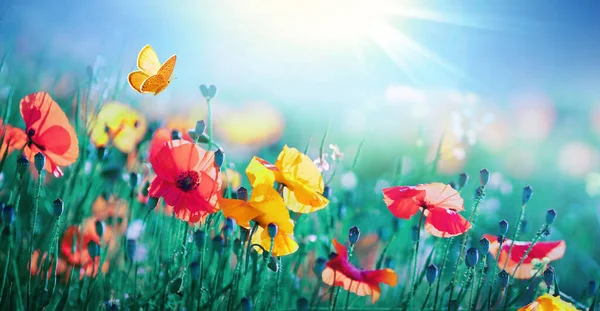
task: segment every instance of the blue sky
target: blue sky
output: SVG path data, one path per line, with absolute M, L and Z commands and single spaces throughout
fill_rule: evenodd
M 600 4 L 596 1 L 455 1 L 451 7 L 446 1 L 398 1 L 397 8 L 409 7 L 435 13 L 452 23 L 435 22 L 396 16 L 382 16 L 387 23 L 444 61 L 446 67 L 409 49 L 398 53 L 405 63 L 399 67 L 371 37 L 359 35 L 352 43 L 322 42 L 304 38 L 319 34 L 301 33 L 289 36 L 277 21 L 269 24 L 268 6 L 262 0 L 249 7 L 249 1 L 177 1 L 178 6 L 169 5 L 167 1 L 97 1 L 50 1 L 32 0 L 22 3 L 12 0 L 14 4 L 0 31 L 4 35 L 19 33 L 38 45 L 61 37 L 62 49 L 54 47 L 56 53 L 73 53 L 72 58 L 91 63 L 97 54 L 105 56 L 109 64 L 130 60 L 132 67 L 138 50 L 146 43 L 153 44 L 161 60 L 178 53 L 177 80 L 165 94 L 165 98 L 179 94 L 195 94 L 199 83 L 216 83 L 228 100 L 265 99 L 281 105 L 315 107 L 326 104 L 336 108 L 380 98 L 389 85 L 402 84 L 427 89 L 454 89 L 478 93 L 501 102 L 513 92 L 524 90 L 540 90 L 560 98 L 572 98 L 588 103 L 598 96 L 597 86 L 600 82 Z

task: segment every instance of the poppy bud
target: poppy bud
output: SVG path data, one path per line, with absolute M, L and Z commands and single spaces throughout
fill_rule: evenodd
M 159 198 L 153 197 L 149 197 L 147 203 L 148 210 L 152 210 L 157 206 Z
M 267 227 L 267 231 L 269 236 L 273 239 L 274 239 L 278 232 L 278 226 L 274 223 L 269 223 Z
M 499 229 L 499 231 L 500 235 L 504 235 L 508 232 L 509 226 L 508 222 L 506 220 L 502 220 L 498 223 Z
M 550 266 L 548 266 L 546 270 L 543 273 L 543 277 L 544 281 L 547 286 L 547 287 L 551 287 L 554 281 L 554 268 Z
M 60 217 L 62 214 L 64 210 L 64 202 L 59 198 L 53 201 L 53 215 L 56 217 Z
M 248 192 L 246 188 L 244 187 L 240 187 L 237 191 L 237 199 L 244 201 L 247 201 L 248 199 Z
M 467 183 L 469 179 L 469 178 L 468 174 L 464 173 L 462 173 L 459 175 L 458 184 L 459 189 L 462 189 Z
M 477 249 L 473 247 L 472 247 L 467 250 L 465 261 L 466 266 L 470 268 L 471 267 L 473 267 L 477 265 L 479 258 L 479 253 Z
M 134 189 L 137 186 L 139 177 L 138 178 L 138 174 L 134 172 L 131 172 L 129 178 L 130 187 Z
M 411 230 L 412 234 L 412 237 L 413 241 L 418 241 L 419 239 L 419 227 L 415 225 L 416 226 L 413 226 Z
M 134 239 L 127 239 L 126 244 L 126 249 L 129 259 L 133 260 L 134 257 L 136 252 L 137 246 L 137 241 Z
M 546 218 L 546 225 L 550 226 L 554 221 L 556 218 L 557 214 L 555 210 L 553 209 L 551 209 L 547 211 Z
M 522 195 L 522 203 L 523 205 L 527 204 L 530 200 L 532 196 L 533 192 L 532 188 L 528 185 L 529 186 L 524 187 Z
M 214 152 L 214 161 L 215 165 L 217 168 L 221 168 L 222 165 L 224 160 L 224 154 L 222 150 L 220 149 L 219 149 Z
M 297 311 L 308 311 L 309 305 L 309 303 L 307 299 L 303 297 L 299 298 L 297 301 L 296 307 L 297 305 Z
M 181 277 L 177 277 L 169 286 L 169 289 L 170 293 L 176 294 L 180 292 L 181 288 L 183 282 Z
M 103 147 L 98 147 L 96 150 L 96 155 L 98 160 L 102 160 L 104 157 L 106 149 Z
M 225 218 L 225 223 L 223 227 L 223 231 L 226 236 L 228 236 L 233 232 L 235 223 L 234 223 L 233 219 L 229 218 Z
M 240 239 L 241 241 L 246 242 L 248 240 L 250 232 L 248 229 L 241 227 L 240 228 Z
M 141 190 L 141 192 L 142 196 L 147 197 L 149 194 L 149 189 L 148 191 L 150 184 L 150 182 L 148 181 L 146 182 L 145 182 Z
M 219 235 L 218 235 L 214 237 L 212 241 L 213 243 L 213 248 L 215 252 L 219 255 L 222 255 L 224 251 L 225 243 L 223 237 Z
M 195 261 L 190 264 L 190 273 L 193 280 L 197 280 L 199 278 L 200 270 L 199 262 Z
M 34 158 L 34 162 L 36 170 L 41 174 L 45 166 L 46 160 L 46 158 L 44 154 L 40 152 L 39 152 L 35 154 Z
M 196 125 L 194 131 L 196 135 L 201 136 L 204 132 L 206 128 L 206 124 L 204 120 L 200 120 L 196 122 Z
M 23 175 L 28 167 L 29 164 L 29 160 L 25 157 L 22 155 L 20 155 L 17 159 L 17 172 L 19 176 L 23 176 Z
M 384 259 L 384 266 L 387 268 L 394 269 L 395 267 L 395 263 L 392 257 L 386 256 Z
M 181 132 L 180 132 L 177 130 L 172 130 L 171 133 L 171 139 L 173 140 L 177 140 L 182 139 L 182 137 Z
M 268 262 L 267 267 L 274 272 L 278 272 L 279 267 L 276 261 L 274 256 L 270 256 L 269 257 L 267 252 L 263 252 L 263 256 L 268 256 L 267 258 L 268 258 Z
M 103 236 L 104 230 L 104 225 L 102 221 L 98 220 L 96 220 L 95 223 L 95 228 L 97 235 L 101 238 Z
M 426 269 L 426 278 L 430 286 L 435 282 L 438 276 L 438 267 L 434 264 L 430 264 Z
M 485 255 L 489 252 L 490 242 L 487 238 L 483 237 L 485 238 L 483 238 L 479 240 L 480 250 L 481 254 Z
M 506 287 L 508 284 L 510 275 L 504 270 L 502 270 L 498 275 L 498 285 L 502 288 L 506 288 Z
M 203 249 L 206 241 L 206 235 L 203 230 L 198 230 L 194 232 L 194 240 L 197 248 L 200 252 Z
M 458 188 L 457 184 L 453 181 L 451 183 L 450 181 L 448 185 L 455 190 L 458 190 Z
M 587 291 L 589 296 L 594 296 L 596 293 L 597 289 L 597 285 L 595 281 L 594 280 L 590 280 L 588 284 L 588 288 Z
M 314 267 L 313 268 L 313 272 L 316 274 L 314 275 L 320 276 L 325 267 L 326 259 L 322 257 L 318 257 L 315 261 Z
M 323 195 L 325 198 L 330 199 L 332 194 L 332 190 L 330 186 L 325 186 L 324 188 Z
M 484 168 L 480 172 L 480 185 L 483 187 L 485 187 L 487 184 L 489 180 L 490 172 L 489 170 Z
M 92 259 L 97 257 L 99 254 L 99 250 L 100 252 L 99 246 L 96 242 L 92 241 L 90 241 L 87 245 L 88 252 L 90 256 Z
M 348 239 L 351 245 L 353 245 L 359 240 L 360 236 L 360 231 L 358 227 L 356 226 L 354 226 L 349 229 L 349 234 Z
M 243 297 L 241 301 L 241 310 L 244 311 L 252 311 L 252 304 L 251 300 L 247 297 Z
M 2 209 L 2 221 L 7 224 L 12 224 L 14 220 L 14 207 L 10 205 L 4 205 Z

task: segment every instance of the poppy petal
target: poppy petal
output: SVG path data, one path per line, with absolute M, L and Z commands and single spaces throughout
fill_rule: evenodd
M 265 213 L 263 213 L 253 208 L 246 202 L 242 200 L 222 198 L 219 202 L 220 207 L 225 217 L 234 219 L 239 226 L 249 229 L 250 225 L 249 221 Z
M 308 187 L 310 190 L 321 193 L 324 191 L 324 184 L 322 175 L 315 163 L 310 158 L 299 151 L 295 148 L 289 148 L 286 144 L 277 159 L 275 165 L 279 170 L 287 181 L 291 181 L 293 180 L 298 181 L 298 184 Z M 291 190 L 295 191 L 292 185 Z M 286 185 L 291 186 L 286 181 Z
M 417 189 L 416 187 L 408 186 L 398 186 L 396 187 L 386 188 L 382 190 L 384 197 L 384 201 L 388 208 L 394 216 L 404 219 L 409 219 L 420 210 L 419 200 L 425 197 L 425 190 Z
M 471 228 L 471 224 L 457 212 L 452 210 L 441 208 L 429 208 L 424 227 L 431 235 L 438 237 L 453 237 L 462 234 Z
M 441 183 L 431 183 L 417 186 L 417 188 L 426 190 L 425 200 L 427 205 L 430 206 L 458 211 L 464 210 L 464 201 L 458 192 L 453 188 L 449 185 Z
M 246 169 L 246 173 L 252 187 L 256 187 L 256 185 L 263 184 L 268 184 L 273 185 L 276 180 L 281 181 L 281 174 L 276 166 L 256 156 L 252 158 L 252 159 Z
M 294 191 L 291 191 L 287 186 L 283 190 L 283 195 L 287 208 L 296 213 L 311 213 L 325 208 L 330 201 L 321 194 L 310 189 L 302 185 L 298 185 L 294 187 Z
M 274 241 L 273 245 L 272 254 L 277 257 L 284 256 L 294 253 L 298 250 L 299 246 L 292 236 L 292 235 L 287 233 L 280 229 L 277 234 L 273 240 Z M 260 244 L 264 249 L 269 250 L 271 246 L 271 239 L 267 231 L 260 227 L 258 227 L 253 236 L 252 240 L 252 244 Z M 262 253 L 262 249 L 255 247 L 255 249 L 258 253 Z
M 174 140 L 165 143 L 158 153 L 150 160 L 151 163 L 156 175 L 168 182 L 174 183 L 176 178 L 180 173 L 189 171 L 196 166 L 200 158 L 199 147 L 187 141 L 181 140 Z

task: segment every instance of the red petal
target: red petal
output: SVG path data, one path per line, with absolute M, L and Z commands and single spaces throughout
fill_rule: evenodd
M 448 209 L 459 211 L 464 210 L 464 202 L 462 198 L 458 192 L 450 186 L 442 183 L 431 183 L 417 186 L 418 189 L 425 189 L 426 193 L 425 200 L 428 207 L 432 207 Z
M 420 207 L 419 203 L 424 197 L 426 193 L 425 190 L 420 190 L 412 186 L 400 186 L 396 187 L 386 188 L 382 190 L 384 197 L 384 201 L 394 216 L 404 219 L 409 219 L 418 212 Z
M 182 140 L 174 140 L 166 143 L 154 157 L 150 159 L 153 168 L 157 176 L 173 184 L 179 173 L 185 172 L 190 170 L 197 166 L 199 159 L 199 147 L 189 142 Z
M 471 228 L 471 224 L 463 217 L 458 212 L 442 208 L 429 208 L 427 218 L 426 216 L 425 228 L 429 233 L 437 237 L 450 237 L 462 234 Z

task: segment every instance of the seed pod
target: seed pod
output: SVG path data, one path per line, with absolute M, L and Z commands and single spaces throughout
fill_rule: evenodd
M 309 303 L 307 299 L 303 297 L 299 298 L 297 301 L 296 307 L 297 305 L 297 311 L 308 311 L 309 305 Z
M 201 136 L 204 132 L 206 128 L 206 124 L 204 120 L 200 120 L 196 122 L 196 125 L 194 131 L 196 135 Z
M 17 172 L 19 176 L 23 176 L 23 175 L 26 171 L 29 165 L 29 161 L 25 156 L 21 155 L 17 158 Z
M 476 266 L 478 262 L 479 258 L 479 253 L 477 249 L 473 247 L 472 247 L 467 250 L 465 261 L 466 266 L 470 268 Z
M 246 188 L 244 187 L 240 187 L 237 191 L 237 199 L 244 201 L 247 201 L 248 199 L 248 192 Z
M 313 271 L 319 278 L 321 275 L 321 274 L 325 267 L 326 259 L 322 257 L 318 257 L 315 261 L 314 268 L 313 266 Z
M 267 227 L 267 231 L 270 238 L 274 239 L 278 232 L 278 226 L 274 223 L 269 223 Z
M 354 226 L 350 228 L 349 231 L 348 239 L 351 245 L 352 245 L 356 244 L 360 237 L 360 231 L 358 227 L 356 226 Z
M 171 139 L 173 140 L 177 140 L 182 139 L 182 137 L 181 132 L 180 132 L 177 130 L 172 130 L 171 135 Z
M 430 286 L 435 282 L 438 276 L 438 267 L 434 264 L 430 264 L 426 269 L 426 277 L 428 282 Z
M 462 189 L 467 183 L 469 179 L 469 178 L 468 174 L 464 173 L 462 173 L 459 175 L 458 184 L 459 189 Z
M 498 285 L 502 288 L 506 288 L 506 287 L 508 284 L 510 275 L 504 270 L 502 270 L 498 275 Z
M 34 162 L 36 170 L 41 174 L 41 173 L 44 169 L 46 162 L 46 158 L 44 154 L 40 152 L 39 152 L 35 154 L 34 158 Z
M 527 185 L 529 186 L 524 187 L 522 194 L 522 203 L 523 205 L 527 204 L 530 200 L 533 194 L 533 190 L 532 190 L 531 186 Z
M 64 210 L 64 202 L 59 198 L 53 201 L 53 215 L 56 217 L 60 217 L 62 214 Z
M 88 252 L 89 254 L 92 259 L 97 257 L 99 254 L 99 250 L 100 252 L 99 246 L 96 242 L 92 241 L 91 241 L 87 244 Z
M 484 168 L 480 172 L 480 185 L 483 187 L 485 187 L 489 181 L 490 171 Z
M 547 287 L 551 287 L 554 281 L 554 269 L 552 266 L 548 266 L 544 272 L 543 273 L 543 278 L 545 283 Z
M 505 220 L 501 220 L 498 224 L 499 228 L 499 231 L 500 235 L 505 235 L 508 231 L 509 227 L 509 223 Z
M 216 167 L 220 169 L 223 164 L 224 160 L 224 154 L 222 150 L 220 149 L 219 149 L 214 152 L 214 162 Z
M 247 297 L 243 297 L 241 301 L 241 310 L 244 311 L 252 311 L 252 304 L 251 300 Z
M 159 199 L 155 197 L 149 197 L 148 200 L 147 204 L 148 210 L 152 210 L 157 206 L 158 202 Z
M 551 226 L 554 221 L 556 218 L 557 214 L 555 210 L 553 209 L 549 209 L 546 214 L 546 225 Z
M 485 256 L 489 251 L 490 245 L 490 241 L 486 238 L 485 237 L 479 240 L 480 250 L 481 254 Z
M 104 231 L 104 223 L 100 220 L 96 220 L 95 223 L 95 228 L 97 235 L 101 238 L 102 238 Z
M 134 172 L 130 172 L 129 180 L 130 186 L 133 190 L 134 189 L 137 187 L 139 178 L 138 174 Z
M 201 230 L 198 230 L 194 232 L 194 240 L 197 248 L 200 252 L 203 249 L 206 241 L 206 236 L 205 232 Z

